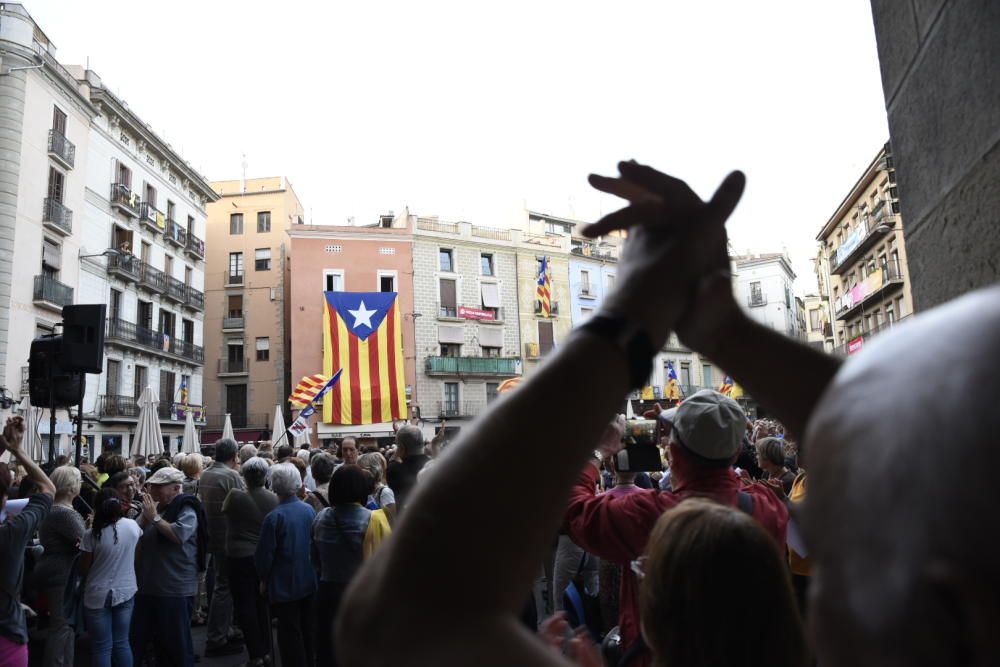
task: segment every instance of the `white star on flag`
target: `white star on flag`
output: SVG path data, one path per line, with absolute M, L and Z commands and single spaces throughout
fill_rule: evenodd
M 373 329 L 371 322 L 371 316 L 377 312 L 377 310 L 367 310 L 363 300 L 360 303 L 359 309 L 355 310 L 347 310 L 351 315 L 355 317 L 355 322 L 352 328 L 357 328 L 362 324 L 366 325 L 369 329 Z

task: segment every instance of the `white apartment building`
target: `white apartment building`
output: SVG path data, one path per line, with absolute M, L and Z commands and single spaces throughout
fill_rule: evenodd
M 32 338 L 57 331 L 63 305 L 107 303 L 104 373 L 87 377 L 82 419 L 91 459 L 103 451 L 127 452 L 138 416 L 137 397 L 147 385 L 157 390 L 165 450 L 177 451 L 185 417 L 180 404 L 194 407 L 196 416 L 202 416 L 201 406 L 205 204 L 216 197 L 206 181 L 119 99 L 108 91 L 94 72 L 58 64 L 53 45 L 20 4 L 0 5 L 0 48 L 4 51 L 0 81 L 0 129 L 18 140 L 0 143 L 0 193 L 0 243 L 17 252 L 0 253 L 0 367 L 5 388 L 17 398 L 27 394 L 27 362 Z M 64 423 L 69 415 L 60 409 L 56 418 Z
M 788 257 L 782 253 L 762 253 L 739 256 L 731 258 L 734 269 L 734 288 L 737 301 L 748 313 L 754 319 L 761 324 L 794 338 L 798 338 L 800 330 L 797 314 L 794 293 L 795 274 L 792 269 Z

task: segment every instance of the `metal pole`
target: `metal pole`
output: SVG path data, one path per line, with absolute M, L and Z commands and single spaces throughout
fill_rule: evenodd
M 79 468 L 81 459 L 82 445 L 83 417 L 83 397 L 82 395 L 78 407 L 77 420 L 78 418 L 77 427 L 77 432 L 75 452 L 75 463 L 77 468 Z
M 55 440 L 56 420 L 55 397 L 55 392 L 53 374 L 53 366 L 54 360 L 50 359 L 48 366 L 49 403 L 50 419 L 49 446 L 49 450 L 48 463 L 53 464 L 55 456 Z

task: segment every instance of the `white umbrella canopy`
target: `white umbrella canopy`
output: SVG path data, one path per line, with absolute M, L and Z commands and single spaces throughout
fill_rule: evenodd
M 200 445 L 194 423 L 193 411 L 189 410 L 187 412 L 185 426 L 183 436 L 182 451 L 185 453 L 196 453 L 200 452 Z
M 223 439 L 228 439 L 235 440 L 235 437 L 232 424 L 231 415 L 228 413 L 226 413 L 225 418 L 222 436 Z
M 131 456 L 155 457 L 163 450 L 162 433 L 157 412 L 158 398 L 156 392 L 148 385 L 143 391 L 139 399 L 139 412 L 138 421 L 130 452 Z
M 26 429 L 22 445 L 22 447 L 27 455 L 34 461 L 42 461 L 45 457 L 44 447 L 38 427 L 41 410 L 31 406 L 29 398 L 25 397 L 22 402 L 21 407 L 22 415 L 24 419 Z
M 277 440 L 286 432 L 286 427 L 281 405 L 277 405 L 271 431 L 271 438 L 272 442 Z

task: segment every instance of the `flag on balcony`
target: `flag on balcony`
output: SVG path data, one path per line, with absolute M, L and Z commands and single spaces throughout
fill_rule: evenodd
M 323 422 L 337 424 L 370 424 L 405 419 L 407 415 L 400 311 L 396 292 L 324 292 L 324 373 L 332 373 L 335 368 L 343 369 L 343 378 L 331 392 L 331 400 L 325 401 L 323 407 Z
M 155 214 L 155 222 L 157 226 L 161 229 L 165 229 L 165 225 L 166 219 L 163 213 L 156 211 Z
M 673 362 L 667 361 L 667 381 L 666 385 L 665 398 L 678 401 L 682 399 L 682 394 L 679 381 L 672 363 Z
M 189 390 L 187 380 L 187 376 L 182 376 L 181 382 L 179 387 L 180 401 L 181 405 L 187 405 L 189 400 Z
M 540 313 L 545 317 L 551 317 L 551 274 L 549 266 L 549 257 L 543 257 L 540 261 L 536 292 L 536 298 L 540 305 Z
M 721 386 L 719 387 L 718 392 L 724 395 L 730 396 L 733 391 L 734 385 L 733 381 L 731 377 L 727 375 L 724 380 Z

